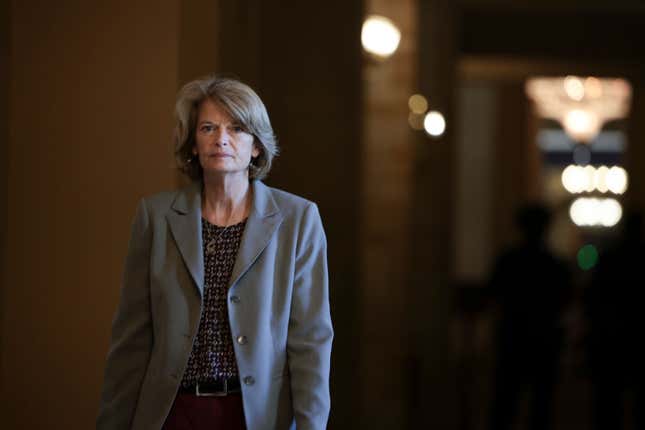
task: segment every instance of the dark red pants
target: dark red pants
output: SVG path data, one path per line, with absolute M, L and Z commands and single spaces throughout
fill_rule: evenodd
M 203 397 L 187 393 L 179 393 L 176 398 L 162 430 L 204 430 L 209 429 L 244 430 L 246 428 L 241 394 L 232 394 L 220 397 Z

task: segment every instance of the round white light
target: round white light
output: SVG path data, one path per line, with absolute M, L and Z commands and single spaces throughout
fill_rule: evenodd
M 599 224 L 606 227 L 611 227 L 617 224 L 620 220 L 622 216 L 622 208 L 619 202 L 614 199 L 602 199 L 599 203 L 599 208 L 597 222 Z
M 361 39 L 363 47 L 367 52 L 382 58 L 386 58 L 392 55 L 398 47 L 401 35 L 399 30 L 390 19 L 376 15 L 371 15 L 365 21 L 362 26 Z
M 576 101 L 580 101 L 584 98 L 585 94 L 585 87 L 581 79 L 577 77 L 573 76 L 567 76 L 564 80 L 564 89 L 567 94 L 571 99 Z
M 585 192 L 591 192 L 596 190 L 602 193 L 611 192 L 615 194 L 622 194 L 626 191 L 628 183 L 627 172 L 622 167 L 616 166 L 609 168 L 605 166 L 601 166 L 596 169 L 591 166 L 568 165 L 563 171 L 561 175 L 561 180 L 564 187 L 570 193 L 575 194 Z
M 571 220 L 578 226 L 584 226 L 591 225 L 589 213 L 593 213 L 593 209 L 591 199 L 585 198 L 578 198 L 571 204 L 569 212 Z
M 596 198 L 578 198 L 572 204 L 569 211 L 572 221 L 579 226 L 596 226 L 611 227 L 617 224 L 620 220 L 622 216 L 622 208 L 619 202 L 611 198 L 600 199 Z
M 568 165 L 563 171 L 561 177 L 562 183 L 566 190 L 574 194 L 582 192 L 586 187 L 586 176 L 582 167 L 574 165 Z
M 595 188 L 602 193 L 607 193 L 608 189 L 606 178 L 609 170 L 606 166 L 601 166 L 595 170 L 595 176 L 594 180 L 595 184 Z
M 596 171 L 593 166 L 588 165 L 582 168 L 584 177 L 584 187 L 583 191 L 592 192 L 595 188 L 595 175 Z
M 618 194 L 622 194 L 626 191 L 628 183 L 628 178 L 626 170 L 621 167 L 615 166 L 608 170 L 606 176 L 606 180 L 607 188 L 613 193 Z
M 563 125 L 567 133 L 573 138 L 579 141 L 588 141 L 597 135 L 600 129 L 601 125 L 597 115 L 591 111 L 579 109 L 573 109 L 566 114 L 563 121 Z
M 436 111 L 431 111 L 425 116 L 424 123 L 424 128 L 427 133 L 431 136 L 436 137 L 441 136 L 444 132 L 446 127 L 446 123 L 444 117 L 440 112 Z

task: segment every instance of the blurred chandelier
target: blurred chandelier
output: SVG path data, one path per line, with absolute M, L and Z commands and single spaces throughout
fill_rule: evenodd
M 566 133 L 577 142 L 588 143 L 595 138 L 607 121 L 624 118 L 628 115 L 631 96 L 631 86 L 626 80 L 589 77 L 568 76 L 556 78 L 544 77 L 532 78 L 527 81 L 525 90 L 528 96 L 535 102 L 538 113 L 541 117 L 555 119 L 561 123 Z

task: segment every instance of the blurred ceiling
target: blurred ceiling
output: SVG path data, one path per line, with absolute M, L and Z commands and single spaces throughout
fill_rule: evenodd
M 513 66 L 513 70 L 505 67 L 506 72 L 518 77 L 528 74 L 557 72 L 562 69 L 578 70 L 582 73 L 590 69 L 607 74 L 642 74 L 645 57 L 644 29 L 645 17 L 645 0 L 590 0 L 585 2 L 570 0 L 460 0 L 458 9 L 460 14 L 459 49 L 462 59 L 461 69 L 479 75 L 499 72 L 500 61 Z

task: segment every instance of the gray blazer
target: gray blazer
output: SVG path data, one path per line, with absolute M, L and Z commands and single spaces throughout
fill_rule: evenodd
M 325 429 L 330 407 L 329 384 L 330 357 L 333 333 L 329 309 L 326 241 L 320 217 L 315 203 L 267 186 L 258 181 L 252 181 L 252 205 L 230 281 L 228 311 L 241 383 L 246 424 L 249 430 L 282 429 Z M 176 396 L 199 325 L 204 277 L 201 225 L 200 185 L 194 184 L 178 191 L 158 194 L 141 200 L 134 219 L 125 267 L 120 302 L 114 320 L 97 423 L 99 430 L 148 430 L 161 428 Z M 238 335 L 249 339 L 244 345 L 236 342 Z

